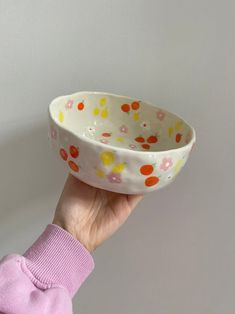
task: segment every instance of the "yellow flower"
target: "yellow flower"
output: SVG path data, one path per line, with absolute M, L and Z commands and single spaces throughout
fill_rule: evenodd
M 102 178 L 106 177 L 105 176 L 105 175 L 104 171 L 97 167 L 96 170 L 96 175 Z
M 138 121 L 139 119 L 139 113 L 134 113 L 133 115 L 133 119 L 134 121 Z
M 172 127 L 171 127 L 169 128 L 168 129 L 168 133 L 169 137 L 171 137 L 174 131 Z
M 121 163 L 117 164 L 113 167 L 112 172 L 115 173 L 120 173 L 124 170 L 125 166 L 125 164 L 124 163 Z
M 180 120 L 176 122 L 175 126 L 175 130 L 178 131 L 179 131 L 183 124 L 184 123 Z
M 102 107 L 107 105 L 107 99 L 104 97 L 100 99 L 100 106 Z
M 104 96 L 103 98 L 101 98 L 99 102 L 99 106 L 97 106 L 94 108 L 93 109 L 93 115 L 95 116 L 99 115 L 104 119 L 106 119 L 108 117 L 109 113 L 107 107 L 107 100 Z M 98 107 L 100 106 L 101 108 Z
M 124 142 L 124 138 L 120 137 L 119 137 L 115 139 L 117 140 L 115 141 L 122 143 Z
M 103 164 L 105 165 L 109 165 L 113 163 L 114 163 L 115 159 L 115 157 L 113 153 L 114 152 L 108 151 L 104 151 L 100 154 L 100 158 Z
M 97 107 L 96 106 L 93 110 L 93 115 L 95 115 L 95 116 L 99 114 L 100 113 L 100 109 Z
M 62 123 L 64 120 L 64 115 L 62 111 L 60 111 L 58 117 L 59 121 Z
M 179 159 L 176 163 L 174 167 L 174 171 L 175 175 L 177 175 L 181 169 L 183 165 L 183 162 L 185 162 L 181 159 Z
M 101 117 L 105 119 L 106 118 L 108 117 L 108 111 L 109 110 L 105 109 L 101 111 Z

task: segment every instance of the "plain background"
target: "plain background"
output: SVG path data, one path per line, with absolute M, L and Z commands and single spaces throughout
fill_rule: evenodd
M 84 314 L 157 314 L 235 314 L 235 219 L 234 192 L 235 102 L 234 85 L 235 75 L 234 16 L 235 8 L 233 0 L 180 0 L 134 1 L 114 0 L 86 1 L 58 0 L 22 1 L 0 0 L 0 240 L 0 255 L 15 252 L 22 253 L 37 237 L 51 219 L 66 176 L 64 169 L 51 151 L 47 138 L 47 106 L 54 97 L 82 90 L 96 90 L 112 92 L 147 100 L 181 115 L 195 127 L 197 134 L 197 144 L 187 164 L 175 182 L 167 188 L 148 195 L 118 233 L 100 247 L 94 254 L 96 269 L 74 298 L 74 312 Z

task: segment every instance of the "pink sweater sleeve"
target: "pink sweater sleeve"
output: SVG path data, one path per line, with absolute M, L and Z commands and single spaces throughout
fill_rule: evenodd
M 0 313 L 9 314 L 68 314 L 72 313 L 72 298 L 81 285 L 93 270 L 94 266 L 93 258 L 85 248 L 67 232 L 58 226 L 50 224 L 32 246 L 27 250 L 23 256 L 14 254 L 4 257 L 0 262 Z

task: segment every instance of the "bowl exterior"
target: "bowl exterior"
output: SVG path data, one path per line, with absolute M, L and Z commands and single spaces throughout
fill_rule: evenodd
M 149 192 L 164 187 L 173 181 L 187 161 L 190 152 L 194 144 L 194 142 L 178 149 L 158 152 L 140 152 L 116 148 L 111 148 L 105 144 L 99 143 L 95 144 L 88 141 L 84 138 L 78 137 L 69 131 L 59 126 L 49 115 L 49 136 L 52 146 L 56 153 L 66 166 L 71 173 L 82 181 L 92 186 L 115 192 L 127 194 L 140 194 Z

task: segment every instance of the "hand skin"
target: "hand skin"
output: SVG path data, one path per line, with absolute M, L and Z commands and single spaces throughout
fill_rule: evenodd
M 129 195 L 116 193 L 107 191 L 87 185 L 76 178 L 73 175 L 69 174 L 57 206 L 53 222 L 72 234 L 72 236 L 85 246 L 88 251 L 92 252 L 104 241 L 114 234 L 125 221 L 139 202 L 143 197 L 143 195 Z

